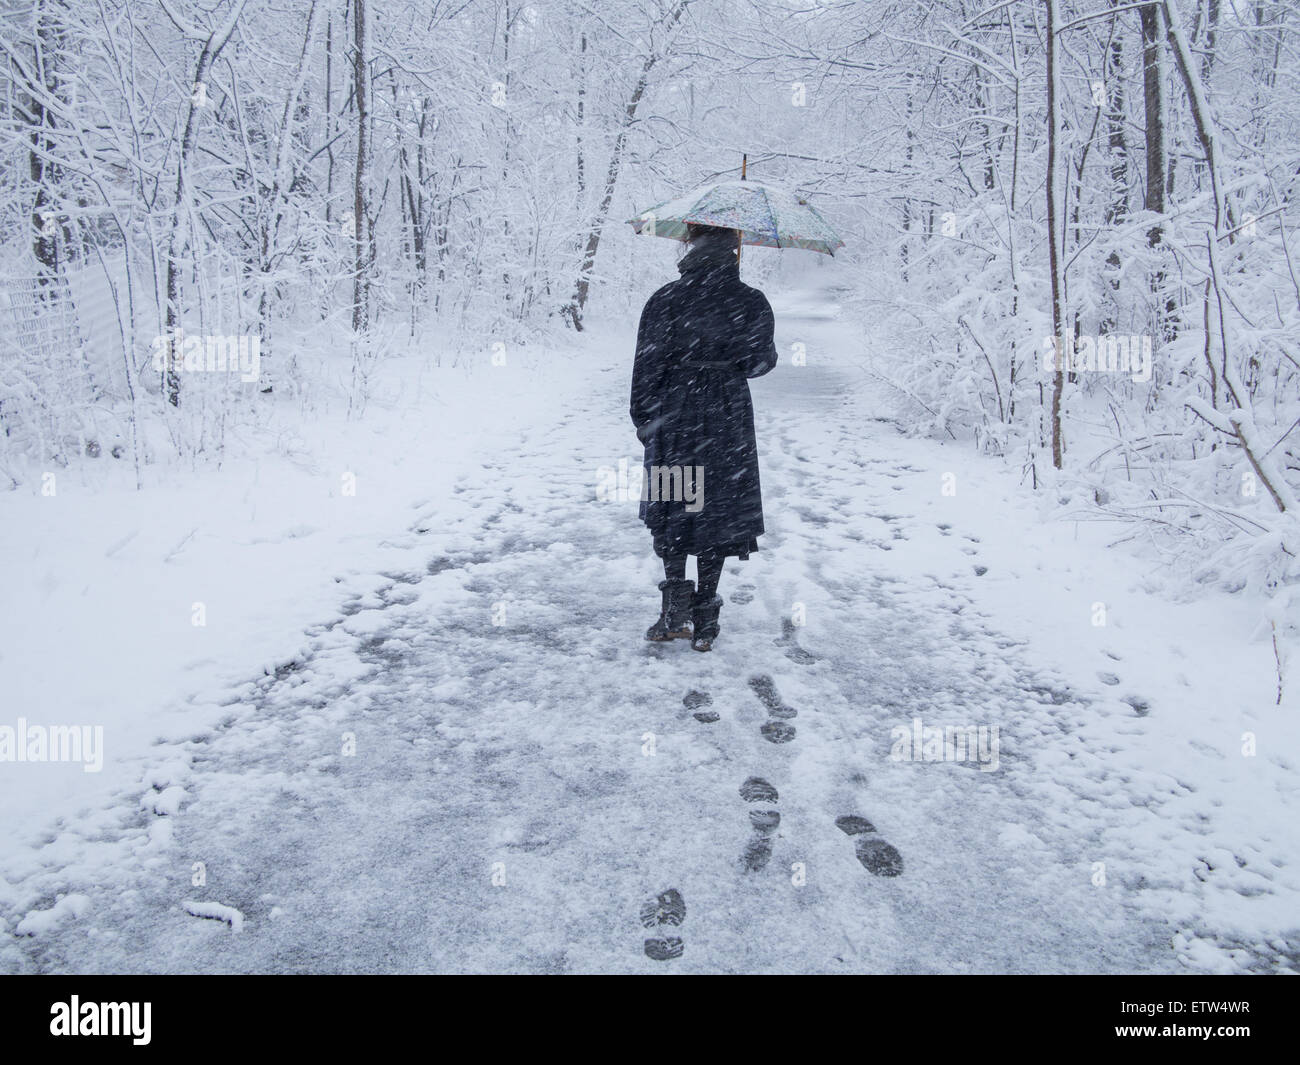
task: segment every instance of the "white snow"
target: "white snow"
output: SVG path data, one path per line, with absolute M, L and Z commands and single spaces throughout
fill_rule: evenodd
M 19 936 L 38 936 L 45 935 L 57 929 L 68 920 L 80 918 L 90 909 L 91 901 L 85 894 L 73 893 L 60 896 L 53 906 L 46 909 L 33 909 L 16 925 L 15 934 Z
M 596 502 L 597 469 L 638 457 L 625 409 L 632 336 L 627 323 L 593 329 L 543 359 L 443 373 L 394 359 L 365 420 L 319 416 L 293 452 L 235 457 L 220 472 L 154 473 L 143 491 L 63 477 L 56 498 L 18 494 L 0 531 L 9 608 L 0 620 L 0 681 L 10 718 L 105 727 L 105 771 L 49 763 L 0 766 L 0 969 L 204 971 L 650 971 L 637 912 L 644 899 L 675 886 L 685 899 L 683 971 L 1295 971 L 1300 890 L 1296 694 L 1277 707 L 1273 651 L 1253 600 L 1210 591 L 1181 603 L 1152 549 L 1123 542 L 964 446 L 911 439 L 883 420 L 864 367 L 865 340 L 839 318 L 833 293 L 772 289 L 783 364 L 753 386 L 769 526 L 759 554 L 724 573 L 722 636 L 712 656 L 640 640 L 657 607 L 657 565 L 632 503 Z M 918 716 L 929 726 L 998 726 L 1000 768 L 890 759 L 891 731 Z M 736 867 L 751 828 L 737 786 L 755 774 L 778 786 L 782 818 L 771 864 L 758 875 Z M 904 857 L 902 877 L 873 878 L 834 821 L 863 815 Z M 791 744 L 763 740 L 764 711 L 746 681 L 761 672 L 799 712 Z M 709 691 L 720 721 L 702 725 L 681 703 L 688 690 Z M 248 927 L 237 945 L 181 913 Z M 202 863 L 217 903 L 193 899 L 193 865 Z M 340 494 L 343 472 L 358 474 L 356 497 Z

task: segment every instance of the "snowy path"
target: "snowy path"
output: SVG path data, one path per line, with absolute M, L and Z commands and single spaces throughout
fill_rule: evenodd
M 408 535 L 410 567 L 311 634 L 311 655 L 238 692 L 225 727 L 187 742 L 155 777 L 154 807 L 128 818 L 124 833 L 155 827 L 133 870 L 83 887 L 90 914 L 24 942 L 21 967 L 49 971 L 1163 971 L 1177 969 L 1167 928 L 1089 878 L 1106 817 L 1091 822 L 1079 805 L 1133 802 L 1107 782 L 1063 769 L 1084 714 L 1105 714 L 991 626 L 980 609 L 979 542 L 910 511 L 907 482 L 922 475 L 936 495 L 939 472 L 911 467 L 908 442 L 853 407 L 854 370 L 833 364 L 787 365 L 754 387 L 769 523 L 760 554 L 724 573 L 722 636 L 711 656 L 640 640 L 657 607 L 657 569 L 632 504 L 594 502 L 595 467 L 630 457 L 624 359 L 612 352 L 582 407 L 522 431 L 516 448 L 459 477 L 457 501 L 473 518 L 443 529 L 440 500 L 429 500 Z M 928 725 L 999 725 L 1001 767 L 891 761 L 889 732 L 918 716 Z M 242 914 L 242 930 L 186 912 L 185 901 L 217 902 Z M 893 562 L 909 551 L 925 554 L 930 580 L 902 579 Z M 661 962 L 647 956 L 646 939 L 681 940 L 681 957 Z M 820 320 L 782 314 L 782 331 L 816 339 Z M 659 898 L 662 931 L 642 928 L 642 906 Z M 751 777 L 774 786 L 777 800 L 741 796 Z M 901 857 L 901 875 L 888 867 L 887 842 Z M 206 884 L 191 883 L 195 863 L 203 862 Z M 786 620 L 803 603 L 806 625 Z

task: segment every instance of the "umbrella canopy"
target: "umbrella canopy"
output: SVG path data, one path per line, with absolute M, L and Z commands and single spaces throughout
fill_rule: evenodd
M 637 233 L 686 241 L 688 223 L 740 230 L 743 244 L 766 247 L 807 249 L 831 255 L 845 244 L 820 214 L 804 198 L 785 190 L 754 181 L 733 181 L 706 185 L 642 212 L 638 217 L 628 220 Z

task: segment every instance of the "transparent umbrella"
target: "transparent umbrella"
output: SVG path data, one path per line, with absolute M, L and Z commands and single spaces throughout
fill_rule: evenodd
M 759 182 L 742 180 L 709 184 L 648 209 L 629 221 L 636 233 L 686 241 L 688 223 L 740 230 L 741 244 L 777 248 L 800 248 L 832 255 L 845 245 L 822 215 L 802 197 L 786 190 Z

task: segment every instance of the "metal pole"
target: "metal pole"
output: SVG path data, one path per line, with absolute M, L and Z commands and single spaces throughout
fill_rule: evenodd
M 743 246 L 743 231 L 738 229 L 737 264 L 739 268 Z M 741 181 L 747 180 L 747 153 L 742 155 L 742 168 Z

